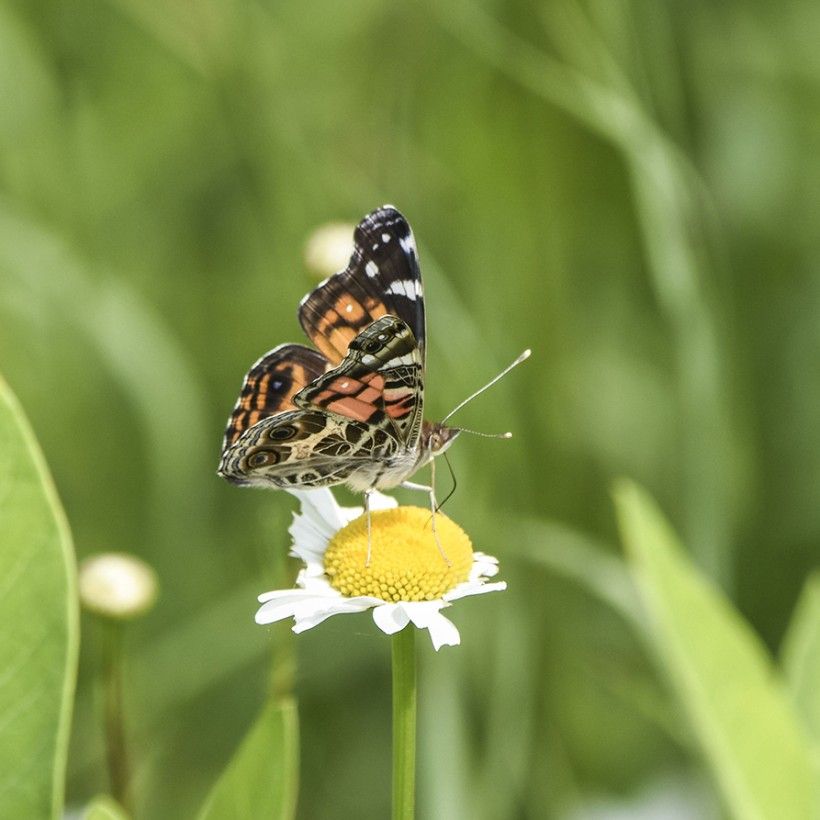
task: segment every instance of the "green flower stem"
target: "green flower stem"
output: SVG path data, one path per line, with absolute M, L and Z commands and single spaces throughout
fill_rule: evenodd
M 294 635 L 289 625 L 283 622 L 273 625 L 273 648 L 270 671 L 270 694 L 277 702 L 293 698 L 297 664 Z M 297 570 L 292 559 L 283 551 L 277 551 L 274 559 L 275 565 L 271 589 L 295 587 L 297 578 Z
M 123 647 L 124 627 L 123 623 L 113 620 L 103 620 L 103 686 L 106 751 L 112 794 L 123 807 L 128 808 L 130 803 L 128 790 L 129 786 L 129 770 L 124 728 L 123 697 Z
M 393 785 L 392 820 L 413 820 L 414 814 L 415 782 L 416 714 L 417 700 L 415 650 L 415 628 L 409 623 L 405 628 L 395 634 L 392 639 L 393 736 Z

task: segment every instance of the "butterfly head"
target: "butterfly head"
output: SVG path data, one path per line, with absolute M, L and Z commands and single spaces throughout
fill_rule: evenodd
M 451 427 L 441 422 L 433 422 L 425 421 L 423 425 L 422 436 L 423 450 L 431 457 L 439 455 L 449 448 L 455 439 L 462 431 L 461 428 Z

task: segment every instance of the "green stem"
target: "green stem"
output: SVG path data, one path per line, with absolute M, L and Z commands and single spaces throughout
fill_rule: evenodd
M 273 626 L 273 648 L 270 671 L 270 695 L 277 700 L 284 700 L 293 697 L 297 663 L 294 637 L 289 624 L 281 622 Z M 295 587 L 297 571 L 292 560 L 287 557 L 285 550 L 276 553 L 274 570 L 271 589 Z
M 128 792 L 129 776 L 124 728 L 122 691 L 123 671 L 123 656 L 122 647 L 124 626 L 116 620 L 103 623 L 104 636 L 103 659 L 104 715 L 107 758 L 112 794 L 123 807 L 127 809 L 130 801 Z
M 414 814 L 415 782 L 416 709 L 417 702 L 415 652 L 415 629 L 411 623 L 394 635 L 392 641 L 393 734 L 393 785 L 392 820 L 413 820 Z

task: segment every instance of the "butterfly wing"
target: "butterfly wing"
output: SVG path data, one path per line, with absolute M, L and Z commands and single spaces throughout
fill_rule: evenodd
M 405 449 L 414 449 L 418 441 L 422 419 L 423 397 L 423 368 L 422 355 L 411 330 L 403 319 L 388 315 L 377 320 L 355 337 L 349 344 L 347 355 L 339 365 L 319 377 L 293 397 L 294 404 L 305 409 L 319 409 L 373 427 L 381 427 L 390 431 Z
M 320 376 L 330 366 L 326 358 L 316 351 L 299 344 L 284 344 L 267 353 L 252 366 L 246 375 L 240 395 L 229 419 L 223 442 L 223 450 L 236 442 L 243 432 L 264 418 L 296 408 L 292 399 L 301 390 Z
M 423 367 L 426 336 L 423 291 L 415 241 L 409 224 L 399 211 L 388 204 L 368 214 L 354 230 L 355 250 L 346 269 L 331 276 L 304 298 L 299 307 L 299 320 L 308 337 L 333 365 L 340 364 L 347 354 L 349 345 L 360 332 L 382 316 L 390 314 L 404 321 L 415 339 Z
M 312 488 L 330 486 L 341 483 L 371 459 L 367 454 L 359 452 L 357 445 L 369 432 L 366 425 L 350 421 L 340 422 L 330 414 L 319 411 L 292 410 L 264 418 L 243 432 L 238 439 L 224 450 L 218 474 L 235 484 L 287 488 Z

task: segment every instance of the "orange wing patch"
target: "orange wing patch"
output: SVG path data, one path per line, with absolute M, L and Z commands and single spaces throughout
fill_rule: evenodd
M 324 373 L 328 366 L 327 359 L 319 353 L 301 345 L 283 345 L 267 354 L 255 363 L 247 374 L 238 400 L 227 425 L 224 446 L 233 444 L 245 430 L 267 417 L 295 408 L 293 397 L 302 389 Z
M 362 422 L 369 422 L 382 413 L 384 390 L 384 378 L 375 372 L 358 379 L 347 376 L 339 376 L 328 383 L 327 387 L 311 399 L 312 403 L 343 416 Z
M 407 387 L 402 387 L 384 391 L 383 398 L 385 411 L 391 419 L 401 419 L 415 411 L 416 408 L 417 396 L 416 392 Z
M 321 311 L 309 303 L 304 307 L 312 313 L 314 318 L 308 329 L 308 334 L 311 340 L 333 365 L 340 363 L 346 355 L 351 341 L 366 327 L 387 313 L 385 305 L 373 297 L 366 297 L 363 303 L 348 293 L 342 293 L 332 303 L 320 305 Z

